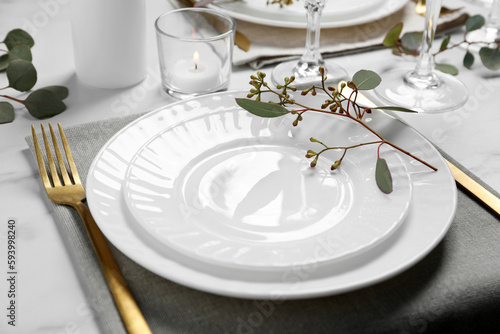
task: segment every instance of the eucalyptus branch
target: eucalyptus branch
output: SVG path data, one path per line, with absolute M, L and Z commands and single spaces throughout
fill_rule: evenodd
M 457 75 L 459 70 L 453 65 L 449 64 L 442 64 L 437 62 L 436 57 L 444 52 L 461 46 L 466 45 L 466 52 L 462 62 L 465 67 L 470 69 L 474 63 L 475 59 L 474 55 L 468 49 L 474 45 L 483 45 L 479 51 L 480 60 L 487 69 L 494 70 L 500 70 L 500 40 L 490 41 L 471 41 L 467 39 L 470 32 L 482 29 L 485 23 L 485 19 L 481 15 L 476 15 L 471 17 L 464 23 L 464 29 L 463 40 L 450 45 L 451 36 L 449 35 L 443 40 L 438 51 L 431 54 L 436 65 L 436 69 L 445 73 Z M 404 23 L 400 23 L 395 26 L 386 34 L 383 45 L 392 49 L 394 54 L 400 56 L 405 55 L 418 56 L 423 34 L 420 32 L 412 32 L 401 35 Z
M 300 95 L 311 95 L 316 96 L 320 90 L 326 99 L 319 109 L 294 100 L 288 92 L 298 90 L 291 85 L 295 77 L 284 78 L 284 85 L 278 85 L 276 89 L 271 88 L 265 80 L 265 73 L 259 72 L 251 77 L 250 85 L 253 86 L 246 99 L 236 99 L 238 105 L 257 116 L 266 117 L 278 117 L 288 114 L 297 115 L 292 126 L 296 126 L 304 119 L 303 114 L 311 111 L 346 118 L 358 124 L 378 138 L 378 140 L 347 146 L 329 146 L 314 137 L 309 138 L 311 142 L 318 143 L 324 147 L 320 151 L 308 150 L 305 158 L 312 158 L 311 167 L 315 167 L 321 154 L 331 150 L 343 150 L 342 156 L 331 165 L 332 171 L 339 167 L 348 151 L 362 146 L 378 144 L 377 155 L 377 183 L 380 189 L 385 192 L 392 192 L 392 177 L 378 177 L 378 173 L 391 176 L 386 163 L 380 156 L 380 147 L 386 144 L 435 171 L 435 167 L 386 139 L 364 122 L 363 118 L 366 114 L 371 112 L 371 108 L 363 108 L 356 102 L 359 90 L 375 88 L 381 81 L 380 77 L 372 71 L 362 70 L 356 73 L 351 81 L 340 83 L 339 88 L 325 85 L 326 79 L 323 68 L 319 68 L 322 78 L 320 87 L 315 85 L 302 91 Z M 274 95 L 278 98 L 278 102 L 261 102 L 263 93 L 269 93 Z M 415 112 L 412 110 L 400 107 L 380 107 L 378 108 L 407 112 Z M 350 87 L 350 93 L 344 95 L 344 88 Z M 379 166 L 383 166 L 383 170 L 379 171 Z M 383 178 L 382 185 L 378 180 Z
M 32 56 L 31 49 L 34 45 L 34 40 L 27 32 L 21 29 L 14 29 L 8 33 L 2 43 L 6 45 L 8 51 L 1 49 L 0 50 L 7 53 L 0 56 L 0 72 L 5 72 L 9 83 L 8 86 L 0 88 L 0 90 L 11 88 L 20 92 L 26 92 L 31 90 L 35 85 L 37 81 L 37 72 L 32 63 Z M 33 116 L 40 119 L 47 118 L 58 114 L 66 109 L 66 105 L 62 102 L 68 95 L 68 88 L 61 86 L 50 86 L 33 91 L 23 100 L 7 95 L 0 95 L 0 97 L 23 104 L 29 113 Z M 11 103 L 4 101 L 0 101 L 0 124 L 13 122 L 15 118 L 15 110 Z

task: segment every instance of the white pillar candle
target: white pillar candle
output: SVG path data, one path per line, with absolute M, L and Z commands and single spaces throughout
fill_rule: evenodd
M 145 0 L 72 0 L 71 5 L 71 17 L 76 76 L 83 82 L 94 87 L 105 88 L 119 88 L 133 85 L 143 80 L 146 75 L 146 33 Z

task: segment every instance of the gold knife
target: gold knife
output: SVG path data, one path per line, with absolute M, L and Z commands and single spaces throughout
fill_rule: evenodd
M 237 30 L 236 29 L 235 36 L 235 45 L 236 45 L 241 49 L 246 52 L 248 52 L 250 48 L 250 42 L 247 37 Z M 188 6 L 192 7 L 196 4 L 197 0 L 181 0 L 181 2 L 182 2 Z
M 457 184 L 464 188 L 474 196 L 498 215 L 500 216 L 500 199 L 494 195 L 489 191 L 482 186 L 449 161 L 445 159 L 452 173 Z M 372 101 L 362 94 L 358 93 L 357 100 L 361 105 L 371 108 L 376 109 L 377 107 Z M 350 88 L 346 86 L 343 90 L 350 89 Z
M 426 0 L 418 0 L 416 5 L 415 7 L 415 11 L 417 14 L 425 17 L 426 7 Z M 461 8 L 451 9 L 444 6 L 442 6 L 441 9 L 440 13 L 440 17 L 457 12 L 461 10 Z

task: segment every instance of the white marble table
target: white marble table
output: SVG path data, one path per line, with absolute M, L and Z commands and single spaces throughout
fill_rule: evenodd
M 14 123 L 0 125 L 0 310 L 0 333 L 100 333 L 96 315 L 91 310 L 85 288 L 80 282 L 77 271 L 59 230 L 49 202 L 43 190 L 30 152 L 24 139 L 30 132 L 30 125 L 43 123 L 33 118 L 23 109 L 18 109 Z M 82 85 L 75 76 L 67 0 L 32 0 L 18 1 L 0 0 L 0 37 L 13 28 L 23 27 L 35 37 L 34 59 L 39 75 L 37 86 L 60 84 L 68 86 L 70 93 L 67 111 L 49 120 L 53 123 L 60 122 L 65 127 L 86 122 L 148 111 L 174 101 L 174 99 L 162 93 L 160 88 L 156 47 L 152 23 L 157 16 L 171 7 L 165 0 L 147 1 L 148 23 L 148 76 L 140 85 L 120 90 L 100 90 Z M 470 91 L 469 102 L 456 112 L 432 116 L 410 115 L 404 118 L 437 145 L 496 190 L 500 192 L 500 133 L 497 129 L 500 122 L 500 110 L 496 103 L 500 89 L 500 74 L 487 71 L 478 64 L 470 71 L 461 66 L 462 51 L 456 49 L 443 56 L 460 68 L 459 78 L 466 83 Z M 16 327 L 8 326 L 6 321 L 7 294 L 8 290 L 6 260 L 7 223 L 9 218 L 15 218 L 17 226 L 17 241 L 18 279 L 16 289 L 18 306 Z M 381 72 L 390 63 L 400 61 L 390 55 L 390 51 L 383 50 L 374 52 L 335 59 L 352 74 L 361 67 Z M 248 89 L 247 78 L 254 72 L 246 67 L 233 68 L 231 90 Z M 470 6 L 470 12 L 485 12 L 482 8 L 463 1 L 455 0 L 444 4 Z M 6 79 L 0 74 L 0 86 L 4 86 Z

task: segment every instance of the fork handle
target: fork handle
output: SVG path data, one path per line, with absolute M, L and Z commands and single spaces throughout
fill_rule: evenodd
M 145 334 L 152 333 L 145 319 L 131 293 L 127 286 L 126 282 L 109 248 L 104 236 L 96 224 L 88 208 L 82 201 L 74 206 L 81 218 L 99 261 L 104 274 L 113 297 L 128 333 L 133 334 Z

